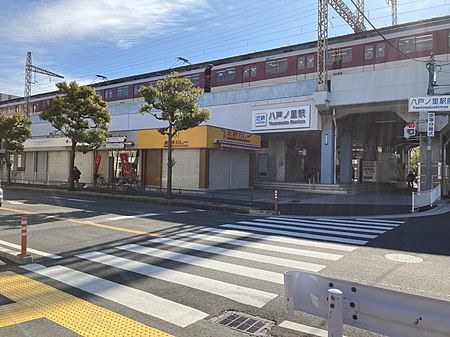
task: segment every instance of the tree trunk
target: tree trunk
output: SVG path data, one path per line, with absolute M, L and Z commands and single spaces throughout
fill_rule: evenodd
M 7 184 L 10 185 L 11 183 L 11 164 L 9 151 L 6 150 L 5 153 L 5 157 L 7 173 Z
M 172 151 L 172 140 L 173 138 L 172 129 L 170 126 L 168 136 L 168 150 L 167 171 L 167 180 L 166 197 L 168 198 L 172 198 L 172 170 L 173 166 Z
M 69 168 L 69 178 L 70 176 L 69 183 L 69 190 L 72 191 L 74 190 L 74 172 L 75 156 L 76 144 L 73 140 L 72 142 L 70 155 Z

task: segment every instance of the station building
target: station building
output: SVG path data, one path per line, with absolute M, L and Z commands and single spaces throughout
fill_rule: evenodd
M 443 68 L 450 59 L 450 17 L 442 17 L 380 29 L 387 41 L 373 30 L 330 39 L 327 65 L 329 80 L 327 92 L 316 90 L 317 50 L 315 41 L 207 62 L 175 69 L 199 87 L 212 87 L 200 97 L 199 105 L 211 109 L 211 119 L 196 128 L 181 132 L 175 142 L 174 187 L 190 189 L 227 189 L 276 185 L 281 188 L 305 184 L 391 183 L 403 182 L 407 173 L 411 148 L 421 146 L 421 164 L 426 162 L 426 150 L 424 113 L 408 113 L 408 98 L 426 96 L 428 84 L 428 73 L 425 64 L 432 52 Z M 111 137 L 126 137 L 128 147 L 114 150 L 108 145 L 85 155 L 77 153 L 76 165 L 82 172 L 81 180 L 90 184 L 96 171 L 109 179 L 120 174 L 123 159 L 138 178 L 147 186 L 164 187 L 167 158 L 165 138 L 156 132 L 163 124 L 149 115 L 139 115 L 139 108 L 144 102 L 138 91 L 142 85 L 151 85 L 168 75 L 168 70 L 102 82 L 94 85 L 98 93 L 107 101 L 112 117 L 110 127 Z M 29 180 L 48 183 L 66 180 L 69 172 L 68 142 L 47 124 L 39 119 L 39 113 L 49 105 L 56 92 L 34 95 L 31 99 L 33 107 L 32 124 L 33 138 L 27 141 L 24 153 L 14 155 L 13 177 L 18 180 Z M 448 186 L 449 143 L 450 131 L 448 113 L 436 116 L 436 134 L 432 141 L 433 184 Z M 0 103 L 0 110 L 5 114 L 23 111 L 24 99 L 17 98 Z M 405 140 L 403 127 L 412 120 L 418 127 L 418 135 Z M 450 83 L 450 70 L 437 73 L 437 83 Z M 437 86 L 436 95 L 446 95 L 448 88 Z M 420 166 L 421 182 L 425 180 L 424 167 Z M 213 65 L 210 77 L 204 70 Z

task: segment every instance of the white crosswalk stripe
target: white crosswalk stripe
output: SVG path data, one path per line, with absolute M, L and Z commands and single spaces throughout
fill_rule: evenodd
M 195 250 L 232 257 L 261 262 L 280 266 L 308 271 L 318 272 L 327 266 L 324 265 L 306 262 L 293 260 L 271 256 L 246 252 L 237 250 L 202 244 L 194 242 L 165 238 L 157 238 L 148 241 L 155 243 L 161 243 L 172 246 Z
M 230 308 L 241 310 L 240 305 L 262 308 L 273 300 L 282 301 L 283 293 L 283 272 L 290 269 L 318 272 L 385 232 L 393 230 L 402 224 L 386 220 L 380 221 L 369 219 L 304 219 L 284 216 L 248 220 L 211 227 L 184 228 L 161 237 L 148 238 L 138 243 L 123 244 L 116 247 L 108 247 L 108 251 L 88 251 L 74 255 L 79 259 L 72 265 L 56 265 L 49 267 L 35 264 L 27 265 L 23 268 L 89 293 L 109 300 L 180 327 L 185 327 Z M 181 286 L 192 290 L 191 296 L 203 296 L 213 303 L 213 309 L 209 306 L 202 306 L 201 302 L 170 298 L 164 298 L 168 292 L 161 292 L 161 286 L 165 281 L 170 287 Z M 294 319 L 290 321 L 286 318 L 278 327 L 317 336 L 324 336 L 326 332 Z M 127 273 L 132 274 L 132 280 L 138 276 L 145 279 L 146 291 L 134 288 L 131 283 L 126 285 L 103 278 L 103 270 L 111 268 L 111 275 L 121 275 L 120 279 L 128 280 Z
M 313 251 L 294 248 L 276 246 L 263 243 L 260 243 L 243 240 L 235 239 L 231 239 L 224 237 L 194 233 L 182 233 L 174 235 L 177 237 L 185 237 L 202 239 L 212 241 L 234 245 L 250 248 L 254 248 L 259 249 L 277 252 L 302 256 L 313 257 L 322 259 L 331 260 L 335 261 L 340 259 L 343 255 L 336 254 Z
M 138 311 L 177 325 L 183 327 L 185 327 L 201 319 L 205 318 L 208 314 L 181 304 L 153 295 L 149 293 L 126 286 L 69 268 L 62 266 L 47 267 L 37 264 L 30 264 L 22 267 L 22 268 L 59 281 L 73 287 L 123 305 Z
M 360 218 L 355 219 L 359 221 L 377 222 L 381 223 L 398 224 L 402 224 L 406 222 L 404 221 L 388 220 L 378 219 L 374 219 Z
M 369 241 L 354 239 L 322 235 L 303 233 L 290 230 L 275 229 L 256 226 L 254 224 L 246 226 L 247 225 L 231 224 L 224 224 L 219 227 L 223 228 L 227 228 L 243 230 L 260 232 L 265 233 L 269 233 L 272 235 L 286 235 L 291 237 L 295 237 L 316 240 L 330 241 L 335 242 L 346 243 L 354 245 L 364 245 Z
M 80 258 L 103 264 L 113 267 L 133 272 L 196 289 L 208 292 L 234 300 L 237 302 L 261 308 L 278 295 L 267 292 L 236 285 L 203 277 L 139 262 L 116 256 L 94 251 L 94 252 L 75 255 Z
M 287 225 L 281 225 L 273 222 L 269 223 L 260 222 L 254 221 L 242 221 L 238 224 L 251 225 L 258 225 L 264 227 L 276 228 L 294 230 L 299 230 L 303 231 L 324 234 L 332 234 L 345 236 L 352 237 L 365 238 L 372 239 L 378 236 L 377 235 L 365 234 L 341 231 L 342 230 L 331 230 L 319 229 L 311 228 L 307 226 Z
M 359 222 L 354 221 L 334 220 L 325 219 L 321 220 L 319 219 L 315 220 L 299 219 L 286 218 L 282 217 L 276 218 L 270 218 L 265 221 L 278 220 L 288 221 L 292 223 L 315 224 L 334 225 L 335 227 L 344 228 L 363 228 L 372 229 L 389 230 L 394 228 L 385 224 L 381 224 L 380 226 L 368 225 L 363 224 Z M 393 226 L 397 226 L 396 224 Z
M 234 274 L 252 278 L 264 280 L 275 283 L 282 284 L 284 283 L 284 278 L 282 273 L 277 273 L 269 271 L 224 262 L 181 253 L 163 250 L 132 244 L 120 246 L 117 249 L 125 250 L 141 254 L 184 263 Z
M 142 218 L 154 216 L 160 215 L 156 213 L 141 213 L 143 214 L 127 215 L 117 216 L 108 218 L 107 220 L 110 221 L 124 220 L 129 219 L 138 218 Z

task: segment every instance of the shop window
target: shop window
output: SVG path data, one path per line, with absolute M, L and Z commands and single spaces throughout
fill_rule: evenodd
M 284 59 L 280 60 L 270 61 L 266 62 L 266 74 L 271 74 L 287 72 L 288 68 L 288 63 L 287 59 Z
M 376 58 L 383 57 L 385 56 L 385 43 L 380 43 L 376 44 Z
M 365 46 L 364 55 L 365 60 L 369 60 L 373 59 L 374 55 L 374 50 L 373 46 Z
M 258 176 L 261 177 L 265 177 L 267 176 L 268 166 L 268 155 L 266 154 L 258 154 Z
M 404 38 L 399 40 L 399 48 L 401 52 L 405 53 L 409 53 L 414 52 L 416 48 L 415 45 L 415 37 L 411 37 L 409 38 Z
M 420 51 L 431 50 L 433 47 L 433 35 L 431 34 L 429 35 L 417 36 L 416 39 L 415 43 L 416 51 Z
M 112 98 L 112 93 L 113 93 L 112 89 L 106 89 L 105 92 L 105 100 L 113 99 Z
M 299 56 L 298 59 L 298 69 L 305 69 L 306 67 L 306 57 L 304 56 Z
M 309 55 L 308 57 L 307 55 L 306 62 L 307 68 L 310 69 L 315 67 L 315 59 L 314 55 Z
M 123 87 L 118 87 L 117 90 L 117 97 L 120 98 L 127 97 L 128 95 L 128 86 L 121 86 Z
M 253 66 L 245 66 L 243 69 L 243 78 L 245 78 L 256 77 L 257 71 L 257 66 L 255 65 L 251 65 Z
M 234 68 L 230 68 L 232 69 L 228 69 L 221 71 L 217 71 L 217 82 L 221 82 L 233 80 L 235 75 L 235 71 Z
M 350 48 L 345 48 L 340 51 L 340 55 L 343 63 L 347 63 L 352 62 L 352 49 Z

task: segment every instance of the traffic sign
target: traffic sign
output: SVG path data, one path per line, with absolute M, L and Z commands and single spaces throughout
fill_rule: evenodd
M 117 136 L 113 137 L 107 137 L 106 139 L 106 143 L 121 143 L 126 141 L 126 137 L 124 136 Z

